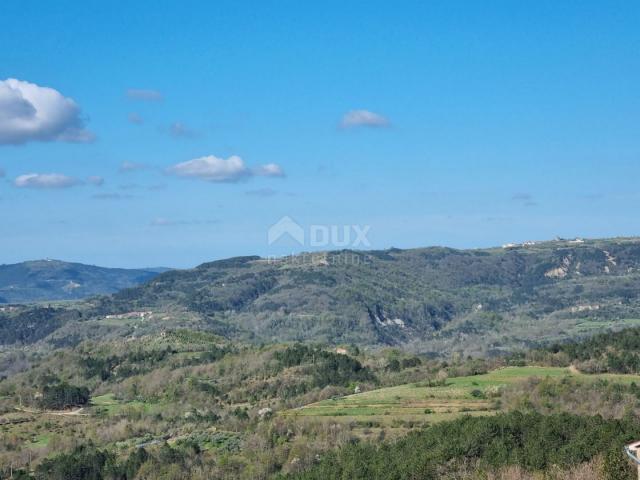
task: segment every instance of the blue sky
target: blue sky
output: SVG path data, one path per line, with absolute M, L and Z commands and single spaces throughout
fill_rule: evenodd
M 294 244 L 268 245 L 267 229 L 285 215 L 308 229 L 312 225 L 367 225 L 370 248 L 439 246 L 474 247 L 558 236 L 611 236 L 640 234 L 640 28 L 640 2 L 545 1 L 337 2 L 112 2 L 3 2 L 0 18 L 0 264 L 46 257 L 112 266 L 191 266 L 213 259 L 245 254 L 274 255 L 311 248 Z

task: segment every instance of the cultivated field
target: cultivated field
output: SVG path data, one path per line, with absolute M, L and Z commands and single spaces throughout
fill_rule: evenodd
M 284 415 L 353 422 L 374 426 L 392 426 L 403 427 L 409 424 L 429 423 L 452 419 L 463 414 L 472 415 L 487 415 L 495 413 L 500 410 L 499 398 L 502 389 L 509 385 L 534 377 L 561 377 L 568 376 L 588 382 L 605 379 L 612 382 L 625 383 L 635 382 L 640 384 L 640 376 L 608 374 L 590 375 L 582 374 L 569 368 L 528 366 L 502 368 L 482 375 L 450 378 L 438 383 L 421 382 L 379 389 L 338 398 L 326 400 L 285 412 Z

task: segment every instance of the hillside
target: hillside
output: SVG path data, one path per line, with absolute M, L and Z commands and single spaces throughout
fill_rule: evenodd
M 0 303 L 20 303 L 62 300 L 76 300 L 95 295 L 114 293 L 119 290 L 137 285 L 151 279 L 165 269 L 125 269 L 109 268 L 52 260 L 40 260 L 7 265 L 0 265 Z
M 599 477 L 596 472 L 617 470 L 631 475 L 635 470 L 625 459 L 622 446 L 640 435 L 639 375 L 581 374 L 567 368 L 529 366 L 507 367 L 504 359 L 430 359 L 390 349 L 368 353 L 356 347 L 341 349 L 320 345 L 248 345 L 200 332 L 179 330 L 122 341 L 92 341 L 46 354 L 22 349 L 0 353 L 0 478 L 45 479 L 233 479 L 307 478 L 527 479 L 627 479 L 626 475 Z
M 471 342 L 490 350 L 516 346 L 525 347 L 542 340 L 555 340 L 585 334 L 619 322 L 625 326 L 640 318 L 640 242 L 636 239 L 589 240 L 583 243 L 560 241 L 510 248 L 463 250 L 436 247 L 419 249 L 360 252 L 346 251 L 311 254 L 271 261 L 257 257 L 243 257 L 204 264 L 192 270 L 168 272 L 143 285 L 102 299 L 96 310 L 99 314 L 148 309 L 187 311 L 197 315 L 219 333 L 254 337 L 264 341 L 283 340 L 306 340 L 373 345 L 405 345 L 421 351 L 440 351 Z
M 252 257 L 240 257 L 203 264 L 195 269 L 165 272 L 144 284 L 78 306 L 83 322 L 60 322 L 47 332 L 50 343 L 70 345 L 85 337 L 142 335 L 168 328 L 201 328 L 231 338 L 260 342 L 289 341 L 317 341 L 335 344 L 348 343 L 371 346 L 398 345 L 417 352 L 437 354 L 454 351 L 466 354 L 495 354 L 588 335 L 605 330 L 640 325 L 640 241 L 636 239 L 614 239 L 579 242 L 557 241 L 507 248 L 460 250 L 438 247 L 407 250 L 325 252 L 275 260 Z M 6 315 L 19 329 L 26 311 L 20 310 Z M 59 320 L 58 312 L 46 311 L 39 316 Z M 141 312 L 149 312 L 143 320 L 135 320 Z M 30 332 L 28 338 L 43 338 Z M 66 310 L 65 319 L 73 319 Z

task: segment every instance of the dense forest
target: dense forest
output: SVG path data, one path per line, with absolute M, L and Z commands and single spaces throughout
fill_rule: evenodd
M 509 414 L 486 418 L 465 417 L 458 420 L 433 426 L 419 432 L 415 432 L 396 442 L 378 445 L 358 443 L 346 446 L 339 451 L 330 453 L 308 471 L 291 477 L 302 480 L 321 479 L 403 480 L 409 478 L 431 479 L 446 478 L 458 478 L 458 471 L 467 463 L 473 464 L 478 474 L 511 465 L 519 466 L 528 471 L 543 471 L 552 466 L 566 468 L 589 461 L 599 455 L 603 455 L 602 478 L 614 479 L 633 478 L 633 472 L 622 460 L 620 453 L 624 445 L 640 435 L 640 426 L 636 420 L 604 420 L 600 417 L 583 417 L 566 414 L 545 416 L 515 412 Z
M 556 343 L 544 348 L 514 354 L 511 358 L 512 363 L 524 362 L 554 365 L 572 365 L 581 371 L 589 373 L 607 372 L 614 373 L 640 373 L 640 328 L 628 328 L 621 331 L 598 334 L 582 340 Z

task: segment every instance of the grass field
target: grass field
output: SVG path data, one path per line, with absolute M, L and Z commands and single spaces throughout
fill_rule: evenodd
M 444 385 L 430 386 L 425 382 L 421 382 L 385 388 L 323 401 L 285 412 L 285 415 L 322 418 L 341 419 L 347 421 L 360 421 L 367 420 L 386 425 L 402 422 L 434 422 L 452 419 L 462 414 L 479 415 L 486 415 L 494 413 L 499 410 L 498 398 L 502 387 L 534 377 L 560 377 L 569 376 L 586 381 L 593 381 L 601 379 L 623 383 L 640 382 L 640 375 L 616 375 L 612 374 L 590 375 L 581 374 L 566 368 L 529 366 L 531 367 L 509 367 L 496 370 L 483 375 L 452 378 L 446 380 Z
M 640 326 L 640 319 L 621 319 L 614 322 L 608 321 L 604 321 L 586 320 L 578 323 L 569 329 L 569 332 L 578 334 L 591 333 L 608 329 L 613 327 L 617 330 L 628 328 L 636 327 Z
M 32 446 L 38 448 L 46 447 L 49 443 L 51 439 L 51 434 L 47 433 L 43 433 L 33 437 L 32 442 Z
M 147 413 L 151 411 L 157 404 L 140 401 L 133 401 L 123 402 L 115 398 L 114 394 L 111 393 L 103 395 L 97 396 L 91 398 L 91 406 L 95 407 L 96 410 L 105 412 L 109 415 L 116 415 L 121 413 L 126 409 L 130 410 L 132 409 L 141 410 Z

